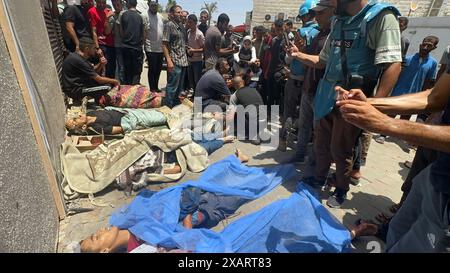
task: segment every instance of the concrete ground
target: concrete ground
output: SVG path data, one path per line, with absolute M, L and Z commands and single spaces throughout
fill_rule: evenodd
M 399 201 L 402 193 L 400 188 L 409 171 L 402 163 L 406 160 L 412 161 L 414 154 L 413 150 L 409 151 L 406 144 L 402 141 L 388 138 L 383 145 L 372 141 L 366 165 L 362 170 L 361 186 L 351 186 L 348 198 L 341 209 L 332 209 L 327 207 L 325 202 L 329 192 L 321 192 L 322 202 L 336 218 L 346 226 L 350 226 L 359 218 L 372 218 L 380 212 L 387 212 L 388 207 Z M 88 199 L 80 199 L 74 204 L 88 209 L 88 211 L 72 215 L 61 221 L 59 239 L 58 252 L 67 252 L 66 246 L 73 241 L 80 241 L 100 228 L 108 225 L 108 220 L 111 213 L 120 207 L 132 201 L 136 193 L 129 197 L 127 197 L 112 185 L 100 193 L 96 194 L 95 202 L 103 206 L 93 206 Z M 218 161 L 233 153 L 237 147 L 245 152 L 250 158 L 248 165 L 261 167 L 277 165 L 284 161 L 292 155 L 292 151 L 282 152 L 264 147 L 238 141 L 226 145 L 210 156 L 210 163 Z M 261 198 L 248 203 L 242 206 L 231 219 L 226 219 L 213 228 L 216 232 L 222 230 L 224 226 L 277 200 L 288 197 L 295 189 L 303 171 L 301 166 L 295 177 L 289 181 L 285 181 L 283 184 Z M 375 252 L 384 251 L 384 244 L 375 237 L 363 237 L 353 241 L 354 252 Z M 147 187 L 151 190 L 157 190 L 176 185 L 184 181 L 197 179 L 201 175 L 188 172 L 179 182 L 152 184 Z M 165 86 L 166 75 L 163 71 L 161 78 L 160 87 Z M 144 70 L 141 83 L 146 85 L 148 80 Z M 272 124 L 272 131 L 276 132 L 280 127 L 276 124 Z

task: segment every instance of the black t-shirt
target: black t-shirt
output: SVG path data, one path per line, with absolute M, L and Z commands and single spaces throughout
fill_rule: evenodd
M 224 34 L 221 38 L 221 49 L 228 48 L 231 46 L 233 41 L 232 41 L 231 37 L 226 37 Z M 234 61 L 234 54 L 229 55 L 231 56 L 226 57 L 228 64 L 232 67 L 233 67 Z
M 220 100 L 222 95 L 230 96 L 231 95 L 230 91 L 227 86 L 225 81 L 218 71 L 213 69 L 204 74 L 200 79 L 196 86 L 195 95 L 197 97 L 202 97 L 203 106 L 208 105 L 211 100 Z
M 99 84 L 91 78 L 97 75 L 92 64 L 87 60 L 82 57 L 76 53 L 70 53 L 63 63 L 62 70 L 62 88 L 64 93 L 68 96 L 74 99 L 80 99 L 83 97 L 82 93 L 82 89 L 90 87 L 98 86 Z
M 64 21 L 65 22 L 73 22 L 74 24 L 74 29 L 76 34 L 78 38 L 85 37 L 91 37 L 91 30 L 86 14 L 87 10 L 86 12 L 81 6 L 77 5 L 72 5 L 66 7 L 63 13 Z
M 201 23 L 198 25 L 198 29 L 202 32 L 205 37 L 206 33 L 206 32 L 208 28 L 208 25 L 206 24 Z
M 264 105 L 263 99 L 262 98 L 258 91 L 254 88 L 253 88 L 246 86 L 236 91 L 235 96 L 236 94 L 237 100 L 237 104 L 243 105 L 245 107 L 249 105 L 256 105 L 254 106 Z
M 140 14 L 135 10 L 128 10 L 122 14 L 120 21 L 121 26 L 123 30 L 123 47 L 130 48 L 138 50 L 142 50 L 143 40 L 143 20 Z
M 94 111 L 87 113 L 87 116 L 96 117 L 96 121 L 89 126 L 96 130 L 92 133 L 96 133 L 101 134 L 103 131 L 103 134 L 112 134 L 112 130 L 114 126 L 121 126 L 121 119 L 124 115 L 123 113 L 113 110 L 97 110 L 99 111 Z
M 278 37 L 273 37 L 272 42 L 270 49 L 271 53 L 271 59 L 269 67 L 269 74 L 273 75 L 276 72 L 280 71 L 284 66 L 284 56 L 285 58 L 284 44 L 283 39 Z

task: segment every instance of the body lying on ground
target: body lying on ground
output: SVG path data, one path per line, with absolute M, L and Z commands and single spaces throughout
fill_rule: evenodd
M 76 134 L 82 134 L 88 132 L 96 134 L 105 134 L 112 135 L 126 133 L 136 130 L 143 129 L 166 124 L 166 118 L 164 114 L 158 111 L 151 109 L 121 109 L 107 108 L 104 110 L 95 110 L 66 120 L 66 129 L 70 132 Z
M 179 223 L 188 229 L 195 228 L 210 228 L 216 225 L 227 217 L 232 214 L 243 204 L 248 201 L 248 199 L 236 196 L 224 196 L 209 192 L 193 187 L 188 187 L 183 190 L 180 202 L 180 210 Z M 95 233 L 80 242 L 81 252 L 107 253 L 124 251 L 125 249 L 129 252 L 144 242 L 135 237 L 129 230 L 122 230 L 115 226 L 106 228 L 100 229 Z M 250 158 L 237 149 L 235 154 L 241 163 L 247 162 Z

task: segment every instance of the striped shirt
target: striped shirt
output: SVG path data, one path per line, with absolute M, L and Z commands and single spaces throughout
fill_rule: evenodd
M 186 38 L 181 26 L 170 20 L 165 23 L 164 28 L 162 41 L 168 43 L 169 54 L 172 59 L 173 63 L 178 66 L 185 67 L 189 65 L 186 52 Z

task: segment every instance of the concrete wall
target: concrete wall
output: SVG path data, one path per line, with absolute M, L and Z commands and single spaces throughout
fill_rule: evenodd
M 258 25 L 262 25 L 269 27 L 272 21 L 274 16 L 280 12 L 286 13 L 288 17 L 293 17 L 297 16 L 299 7 L 305 0 L 253 0 L 253 10 L 252 27 Z M 410 17 L 419 17 L 426 16 L 431 5 L 434 0 L 418 0 L 418 9 L 415 11 L 410 13 Z M 409 12 L 411 0 L 387 0 L 383 2 L 391 3 L 397 7 L 400 11 L 403 16 L 407 16 Z M 440 16 L 450 15 L 450 1 L 444 0 L 442 7 Z M 267 22 L 264 18 L 266 14 L 270 14 L 272 17 L 271 22 Z
M 0 180 L 0 252 L 53 252 L 56 244 L 58 222 L 58 216 L 56 212 L 53 198 L 49 187 L 48 178 L 45 173 L 38 150 L 35 138 L 11 62 L 2 32 L 0 28 L 0 88 L 1 92 L 0 107 L 0 127 L 2 131 L 0 135 Z
M 17 37 L 21 54 L 24 58 L 24 68 L 19 68 L 19 73 L 24 71 L 34 103 L 33 107 L 26 109 L 22 92 L 19 87 L 17 75 L 12 64 L 11 52 L 16 52 L 16 48 L 10 44 L 6 45 L 4 33 L 9 27 L 0 30 L 0 89 L 1 93 L 0 104 L 0 127 L 2 131 L 0 137 L 0 252 L 54 252 L 56 248 L 59 220 L 54 197 L 51 190 L 48 169 L 52 176 L 61 181 L 59 153 L 60 145 L 64 140 L 64 120 L 65 108 L 61 91 L 39 0 L 0 0 L 0 9 L 8 12 L 13 31 Z M 32 122 L 28 111 L 33 111 L 39 122 L 37 131 L 32 130 Z M 40 154 L 37 138 L 35 134 L 44 140 Z M 3 2 L 7 3 L 8 9 L 3 9 Z M 45 166 L 45 158 L 49 159 L 50 163 Z
M 450 43 L 449 29 L 450 23 L 450 17 L 423 17 L 419 18 L 410 18 L 408 27 L 403 34 L 410 40 L 410 45 L 407 54 L 416 54 L 419 50 L 419 45 L 426 36 L 433 35 L 440 39 L 437 49 L 431 52 L 431 55 L 439 62 L 445 49 Z
M 287 17 L 295 17 L 298 15 L 298 11 L 300 6 L 305 0 L 253 0 L 252 27 L 260 25 L 264 25 L 265 27 L 270 28 L 271 23 L 273 22 L 275 17 L 279 13 L 285 13 Z M 272 18 L 271 18 L 270 22 L 265 20 L 265 14 L 270 14 Z M 294 25 L 298 26 L 298 23 Z

